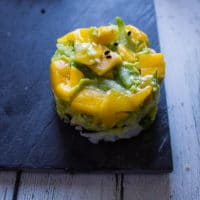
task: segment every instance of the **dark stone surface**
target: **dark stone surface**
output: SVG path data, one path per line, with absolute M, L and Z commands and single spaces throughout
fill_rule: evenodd
M 148 0 L 141 1 L 137 0 L 132 1 L 128 0 L 113 0 L 109 1 L 103 0 L 84 1 L 78 0 L 69 1 L 65 0 L 34 1 L 16 0 L 11 1 L 0 0 L 0 36 L 1 40 L 0 51 L 0 139 L 0 168 L 32 169 L 62 169 L 72 172 L 118 172 L 151 173 L 170 172 L 172 169 L 172 162 L 167 111 L 164 88 L 162 87 L 160 106 L 157 118 L 153 126 L 136 138 L 110 143 L 101 142 L 100 144 L 96 145 L 90 143 L 71 127 L 64 125 L 57 117 L 55 113 L 54 106 L 53 97 L 51 93 L 49 79 L 49 61 L 55 50 L 56 39 L 65 33 L 78 27 L 98 26 L 103 24 L 114 23 L 114 18 L 119 15 L 128 23 L 135 25 L 148 33 L 153 48 L 159 51 L 159 46 L 153 2 Z

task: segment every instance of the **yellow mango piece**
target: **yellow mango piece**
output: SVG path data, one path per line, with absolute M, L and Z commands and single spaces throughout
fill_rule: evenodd
M 92 34 L 92 32 L 94 28 L 83 28 L 79 29 L 79 36 L 78 40 L 82 42 L 88 42 L 96 40 L 95 39 L 95 38 Z
M 101 44 L 107 44 L 111 42 L 114 42 L 116 40 L 117 36 L 117 32 L 115 28 L 116 27 L 109 25 L 111 26 L 102 26 L 98 28 L 97 42 Z
M 91 65 L 95 63 L 96 63 L 96 59 L 101 57 L 103 53 L 102 46 L 94 43 L 75 43 L 75 53 L 76 51 L 75 60 L 78 62 L 87 65 Z
M 144 102 L 152 93 L 153 89 L 152 86 L 148 86 L 146 87 L 140 91 L 136 93 L 131 95 L 129 98 L 131 102 L 132 106 L 132 111 L 134 111 L 138 109 Z
M 73 100 L 71 104 L 71 109 L 75 111 L 80 112 L 97 117 L 99 116 L 100 118 L 101 109 L 101 105 L 106 96 L 106 94 L 100 90 L 93 88 L 86 88 L 82 90 L 76 95 L 76 96 Z
M 84 78 L 84 76 L 82 72 L 76 68 L 74 67 L 70 67 L 69 64 L 62 60 L 57 60 L 53 62 L 52 61 L 50 68 L 50 75 L 52 88 L 56 95 L 60 98 L 68 101 L 71 96 L 73 95 L 74 91 L 73 87 L 77 85 L 82 78 Z
M 109 50 L 110 51 L 109 55 L 107 55 L 103 54 L 101 58 L 98 60 L 97 61 L 94 65 L 88 66 L 89 68 L 97 74 L 101 76 L 102 75 L 103 75 L 112 69 L 116 66 L 120 64 L 121 64 L 122 60 L 120 55 L 116 53 Z M 106 50 L 105 48 L 104 51 Z
M 126 95 L 121 92 L 114 90 L 110 90 L 109 93 L 102 106 L 103 111 L 103 115 L 109 115 L 109 113 L 115 113 L 125 111 L 130 111 L 132 110 L 132 106 L 130 100 L 129 101 L 129 96 Z
M 146 68 L 142 68 L 141 71 L 141 75 L 144 76 L 149 75 L 152 74 L 150 75 L 154 74 L 155 70 L 159 68 L 154 69 L 156 68 L 153 67 L 150 67 Z M 164 79 L 163 78 L 163 76 L 162 78 L 159 72 L 158 74 L 158 78 Z
M 124 61 L 133 62 L 137 61 L 136 60 L 136 57 L 132 51 L 130 50 L 125 46 L 121 44 L 119 44 L 118 47 L 118 52 Z
M 163 79 L 165 75 L 165 66 L 164 57 L 162 53 L 154 53 L 152 54 L 147 54 L 139 55 L 138 60 L 139 58 L 139 67 L 141 70 L 141 75 L 144 76 L 149 74 L 153 74 L 157 68 L 158 73 L 158 77 L 159 79 Z
M 66 34 L 63 36 L 57 39 L 57 42 L 60 43 L 66 44 L 68 41 L 74 41 L 77 37 L 77 33 L 78 32 L 75 31 L 71 32 L 67 34 Z
M 158 66 L 164 64 L 164 57 L 162 53 L 154 53 L 150 54 L 145 54 L 139 55 L 139 67 L 142 68 L 150 66 L 150 67 L 153 66 Z
M 110 90 L 108 95 L 102 105 L 102 116 L 101 114 L 104 123 L 106 126 L 106 127 L 110 128 L 114 126 L 118 121 L 124 118 L 129 114 L 125 112 L 133 111 L 132 110 L 132 105 L 130 100 L 129 97 L 118 91 L 114 90 Z
M 126 119 L 124 118 L 128 117 L 129 114 L 126 112 L 121 112 L 117 113 L 113 113 L 108 116 L 107 116 L 101 120 L 103 120 L 103 123 L 106 128 L 112 128 L 121 120 Z
M 65 35 L 59 38 L 58 38 L 57 42 L 60 43 L 66 44 L 69 41 L 73 41 L 77 40 L 81 42 L 90 42 L 95 41 L 96 36 L 92 34 L 95 28 L 96 29 L 95 27 L 94 27 L 90 27 L 92 28 L 84 28 L 76 29 L 76 30 Z
M 69 79 L 70 73 L 70 69 L 69 64 L 62 60 L 57 60 L 53 62 L 52 62 L 50 66 L 50 77 L 52 89 L 55 90 L 55 89 L 59 83 L 64 82 L 65 82 Z
M 67 84 L 63 82 L 59 84 L 58 84 L 55 89 L 55 92 L 56 96 L 63 100 L 68 101 L 70 101 L 71 96 L 72 97 L 74 93 L 74 89 Z
M 77 85 L 77 83 L 78 85 L 80 81 L 83 77 L 84 79 L 84 76 L 82 72 L 76 68 L 75 67 L 71 67 L 70 70 L 70 71 L 69 86 L 72 87 Z
M 131 31 L 131 33 L 130 37 L 131 37 L 133 41 L 145 42 L 145 44 L 148 40 L 148 36 L 143 32 L 137 28 L 131 25 L 127 25 L 126 28 L 127 32 L 130 31 Z
M 95 60 L 92 58 L 87 54 L 83 54 L 79 53 L 81 54 L 76 54 L 75 60 L 80 63 L 87 65 L 91 65 L 95 63 Z

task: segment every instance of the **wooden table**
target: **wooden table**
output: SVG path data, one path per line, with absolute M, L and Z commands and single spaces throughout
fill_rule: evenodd
M 110 200 L 118 199 L 116 200 L 164 200 L 168 199 L 179 200 L 200 200 L 200 0 L 194 0 L 189 1 L 185 0 L 155 0 L 161 49 L 165 56 L 167 67 L 167 72 L 165 81 L 166 85 L 167 98 L 173 155 L 174 167 L 173 173 L 168 175 L 78 175 L 58 174 L 36 173 L 22 172 L 24 173 L 8 172 L 0 172 L 0 200 L 18 199 L 20 200 L 35 199 L 50 199 L 95 200 L 105 199 Z

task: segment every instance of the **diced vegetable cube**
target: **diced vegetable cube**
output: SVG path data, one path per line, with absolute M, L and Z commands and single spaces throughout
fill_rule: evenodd
M 70 67 L 68 62 L 67 64 L 66 62 L 62 60 L 59 60 L 52 62 L 50 66 L 51 84 L 53 90 L 55 90 L 56 86 L 60 83 L 62 82 L 66 82 L 67 78 L 68 79 L 70 71 Z
M 75 45 L 75 60 L 80 63 L 87 65 L 91 65 L 95 63 L 96 63 L 96 59 L 103 55 L 102 54 L 102 49 L 101 45 L 98 45 L 94 43 L 84 43 L 76 42 Z
M 121 44 L 119 45 L 118 46 L 118 52 L 122 58 L 124 62 L 125 61 L 132 62 L 136 61 L 136 58 L 133 52 L 132 51 L 125 47 L 127 46 Z
M 165 74 L 165 66 L 164 57 L 162 53 L 154 53 L 152 54 L 145 54 L 139 55 L 139 67 L 141 70 L 141 75 L 144 76 L 149 74 L 153 74 L 155 71 L 156 69 L 158 72 L 158 78 L 162 80 L 164 78 Z
M 81 79 L 85 77 L 84 76 L 82 72 L 76 68 L 74 67 L 69 66 L 69 64 L 62 60 L 59 60 L 52 62 L 50 67 L 51 73 L 51 82 L 53 91 L 54 91 L 59 98 L 69 101 L 70 97 L 73 95 L 75 90 L 72 88 L 77 85 L 78 85 Z
M 113 26 L 102 26 L 98 28 L 97 42 L 101 44 L 107 44 L 111 42 L 114 42 L 116 39 L 117 35 L 117 31 L 115 27 Z
M 120 55 L 114 52 L 111 51 L 110 50 L 108 55 L 102 55 L 102 57 L 98 60 L 100 61 L 94 64 L 95 65 L 88 66 L 89 68 L 97 74 L 101 76 L 120 64 L 121 64 L 122 60 Z
M 84 79 L 84 76 L 82 72 L 76 68 L 74 67 L 70 67 L 70 73 L 69 82 L 69 86 L 71 86 L 72 87 L 77 85 L 77 83 L 78 85 L 80 81 L 83 77 Z
M 133 111 L 132 110 L 132 105 L 130 100 L 129 97 L 122 93 L 118 91 L 114 90 L 110 90 L 108 95 L 102 105 L 102 119 L 103 119 L 105 124 L 110 128 L 114 126 L 116 123 L 118 121 L 124 118 L 129 114 L 125 112 Z
M 131 37 L 133 41 L 137 41 L 147 43 L 148 41 L 148 36 L 143 32 L 137 28 L 131 25 L 127 25 L 126 28 L 128 33 L 130 30 L 130 37 Z
M 71 104 L 71 108 L 76 111 L 84 113 L 90 115 L 98 117 L 99 116 L 100 118 L 101 110 L 101 105 L 104 100 L 106 96 L 107 95 L 100 90 L 95 89 L 97 88 L 86 88 L 82 90 L 81 90 L 76 96 L 73 100 Z
M 152 93 L 153 88 L 151 87 L 153 86 L 148 86 L 146 87 L 140 91 L 136 93 L 131 95 L 130 98 L 131 103 L 132 105 L 132 109 L 133 111 L 138 109 L 144 102 Z

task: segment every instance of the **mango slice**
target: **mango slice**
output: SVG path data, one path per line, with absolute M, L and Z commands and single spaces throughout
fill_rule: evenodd
M 109 54 L 107 55 L 103 54 L 101 58 L 98 60 L 97 61 L 94 65 L 88 66 L 90 69 L 100 76 L 106 73 L 115 67 L 122 63 L 122 60 L 120 55 L 105 48 L 104 49 L 104 54 L 107 51 L 109 51 Z
M 102 113 L 101 115 L 105 125 L 110 128 L 114 126 L 118 121 L 128 116 L 128 112 L 127 114 L 126 112 L 132 111 L 132 105 L 130 99 L 129 101 L 129 97 L 122 93 L 118 91 L 114 90 L 110 90 L 108 95 L 102 105 Z
M 69 64 L 62 60 L 57 60 L 53 62 L 52 62 L 50 66 L 50 71 L 51 83 L 53 91 L 55 92 L 57 96 L 64 100 L 70 101 L 68 100 L 71 98 L 74 93 L 75 92 L 74 87 L 79 84 L 80 80 L 85 77 L 81 71 L 74 67 L 71 67 Z
M 117 31 L 115 26 L 109 25 L 111 26 L 102 26 L 97 29 L 96 27 L 86 28 L 76 29 L 76 30 L 65 35 L 59 38 L 58 38 L 57 42 L 60 43 L 66 44 L 69 41 L 73 41 L 77 40 L 81 42 L 96 42 L 102 44 L 107 44 L 116 40 L 117 36 Z
M 100 90 L 98 90 L 95 88 L 85 88 L 79 92 L 73 100 L 71 104 L 71 109 L 75 110 L 76 111 L 84 113 L 89 115 L 96 116 L 96 117 L 100 116 L 101 110 L 101 105 L 105 98 L 106 98 L 106 94 Z
M 147 75 L 152 74 L 157 70 L 158 74 L 158 78 L 162 80 L 164 78 L 165 74 L 165 66 L 164 57 L 162 53 L 155 53 L 151 54 L 145 54 L 139 55 L 138 60 L 139 58 L 139 67 L 141 70 L 141 75 L 143 76 Z
M 80 42 L 89 42 L 96 41 L 96 37 L 94 33 L 96 30 L 95 26 L 90 28 L 86 28 L 76 29 L 76 30 L 65 35 L 59 38 L 58 38 L 57 42 L 60 43 L 66 44 L 69 41 L 74 41 L 76 40 Z
M 102 26 L 98 28 L 98 32 L 97 39 L 96 39 L 98 43 L 103 44 L 107 44 L 115 41 L 117 37 L 117 31 L 115 27 L 110 25 L 111 26 Z
M 113 113 L 108 116 L 104 117 L 103 119 L 103 123 L 106 128 L 112 128 L 121 120 L 126 119 L 124 118 L 128 117 L 129 114 L 126 112 L 120 112 L 116 113 Z
M 153 86 L 148 86 L 146 87 L 140 91 L 136 93 L 131 95 L 129 99 L 130 99 L 132 106 L 132 111 L 134 111 L 138 109 L 144 102 L 152 93 L 153 88 L 151 87 Z
M 147 43 L 148 41 L 148 36 L 143 32 L 137 28 L 131 25 L 127 25 L 126 28 L 127 32 L 131 31 L 130 32 L 130 37 L 131 37 L 133 41 L 137 41 Z
M 63 36 L 57 39 L 57 42 L 60 43 L 65 44 L 69 41 L 74 41 L 76 38 L 77 37 L 75 31 L 71 32 L 67 34 L 66 34 Z
M 118 52 L 121 57 L 122 57 L 123 61 L 134 62 L 136 61 L 136 57 L 132 51 L 127 48 L 127 47 L 122 44 L 119 44 L 118 47 Z
M 96 63 L 96 59 L 100 58 L 101 57 L 103 53 L 102 46 L 94 43 L 84 43 L 76 42 L 75 45 L 75 60 L 80 63 L 87 65 L 91 65 L 95 63 Z
M 61 60 L 57 60 L 53 62 L 52 62 L 50 66 L 50 76 L 52 89 L 55 90 L 56 86 L 60 83 L 65 82 L 69 79 L 70 69 L 69 63 L 64 62 L 66 61 Z
M 63 100 L 67 101 L 71 101 L 70 100 L 74 93 L 75 92 L 74 89 L 67 84 L 63 83 L 61 83 L 57 85 L 55 89 L 56 96 Z
M 70 71 L 69 84 L 70 87 L 73 87 L 79 84 L 80 80 L 84 78 L 84 76 L 82 72 L 76 68 L 74 67 L 70 67 Z

